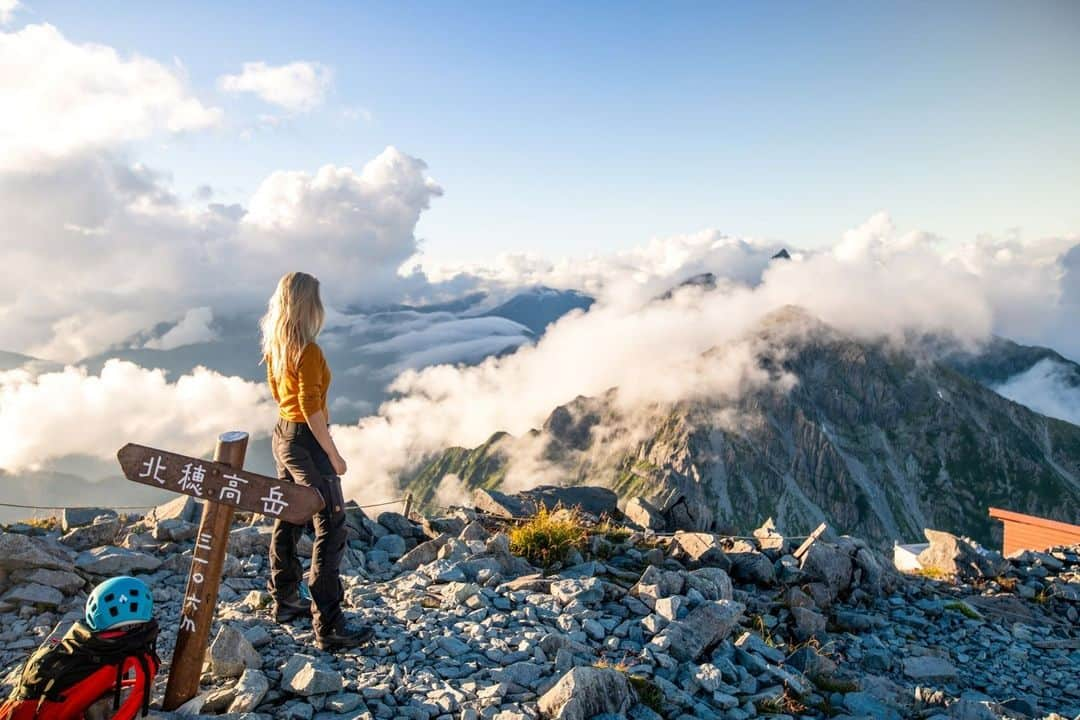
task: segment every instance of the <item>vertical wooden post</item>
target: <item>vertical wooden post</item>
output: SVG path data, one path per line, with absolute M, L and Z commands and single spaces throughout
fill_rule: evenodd
M 203 501 L 203 511 L 182 606 L 181 615 L 163 706 L 166 711 L 174 710 L 197 694 L 219 589 L 230 530 L 234 512 L 233 507 L 219 503 L 208 497 Z M 218 438 L 214 460 L 242 470 L 248 442 L 248 433 L 232 431 L 224 433 Z
M 413 500 L 413 496 L 411 492 L 408 492 L 405 498 L 404 515 L 408 520 L 411 516 L 411 512 Z

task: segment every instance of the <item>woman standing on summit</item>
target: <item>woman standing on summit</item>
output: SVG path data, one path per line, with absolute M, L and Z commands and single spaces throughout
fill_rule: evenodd
M 318 648 L 325 650 L 355 646 L 367 641 L 373 635 L 371 628 L 346 622 L 342 608 L 343 594 L 339 568 L 346 542 L 345 516 L 340 477 L 347 467 L 329 432 L 327 395 L 332 373 L 316 340 L 326 316 L 319 294 L 319 281 L 307 273 L 291 272 L 281 278 L 261 322 L 263 357 L 272 394 L 279 407 L 279 417 L 273 435 L 272 449 L 280 479 L 316 488 L 326 505 L 314 518 L 315 534 L 309 582 L 314 608 L 302 599 L 299 593 L 302 569 L 295 547 L 304 527 L 279 519 L 275 522 L 270 550 L 271 591 L 275 604 L 275 618 L 279 623 L 311 615 Z

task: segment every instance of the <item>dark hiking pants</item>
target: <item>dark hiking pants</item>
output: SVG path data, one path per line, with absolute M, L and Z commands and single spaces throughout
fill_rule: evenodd
M 314 518 L 315 536 L 309 578 L 309 586 L 313 602 L 313 625 L 317 635 L 322 635 L 339 626 L 343 619 L 342 603 L 343 593 L 339 568 L 346 544 L 346 531 L 344 507 L 340 478 L 335 474 L 328 457 L 306 423 L 297 423 L 279 419 L 274 431 L 272 445 L 278 477 L 284 480 L 315 488 L 323 498 L 325 506 Z M 305 526 L 278 519 L 274 527 L 270 550 L 271 592 L 277 603 L 294 603 L 299 601 L 299 586 L 302 576 L 302 567 L 297 555 L 297 543 Z

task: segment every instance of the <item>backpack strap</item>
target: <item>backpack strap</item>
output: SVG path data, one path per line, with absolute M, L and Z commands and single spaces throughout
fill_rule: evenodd
M 126 658 L 118 662 L 116 666 L 117 669 L 116 680 L 114 691 L 114 698 L 113 709 L 114 713 L 119 710 L 124 677 L 125 675 L 125 668 Z

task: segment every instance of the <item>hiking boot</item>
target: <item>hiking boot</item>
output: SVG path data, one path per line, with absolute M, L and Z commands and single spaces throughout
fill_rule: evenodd
M 297 601 L 278 602 L 275 604 L 274 615 L 275 621 L 279 623 L 286 623 L 298 619 L 312 618 L 311 602 L 307 600 L 301 599 Z
M 371 626 L 355 624 L 350 622 L 342 622 L 339 626 L 324 634 L 316 634 L 316 644 L 319 649 L 329 651 L 334 649 L 356 647 L 369 641 L 375 635 Z

